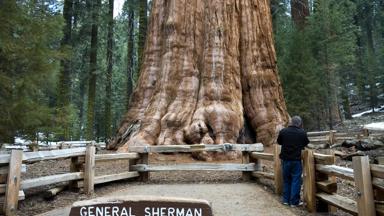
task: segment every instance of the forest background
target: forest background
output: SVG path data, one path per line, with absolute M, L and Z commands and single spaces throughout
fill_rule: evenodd
M 90 140 L 105 141 L 112 137 L 129 105 L 130 98 L 138 78 L 152 1 L 141 0 L 0 0 L 0 143 L 14 143 L 15 136 L 33 140 L 43 139 L 52 141 L 65 140 Z M 302 116 L 307 130 L 319 130 L 332 128 L 346 119 L 352 118 L 352 113 L 362 109 L 373 109 L 384 103 L 384 0 L 270 0 L 279 71 L 289 114 Z

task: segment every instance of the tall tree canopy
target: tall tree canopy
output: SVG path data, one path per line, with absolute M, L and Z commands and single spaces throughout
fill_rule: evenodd
M 54 87 L 60 60 L 62 55 L 60 48 L 60 40 L 63 34 L 63 21 L 62 16 L 49 8 L 48 5 L 43 4 L 39 1 L 29 1 L 24 4 L 18 4 L 16 1 L 6 0 L 0 3 L 0 104 L 0 142 L 8 142 L 13 143 L 15 135 L 26 135 L 30 137 L 34 137 L 37 131 L 43 132 L 47 130 L 52 130 L 54 119 L 53 114 L 53 110 L 50 105 L 55 94 Z

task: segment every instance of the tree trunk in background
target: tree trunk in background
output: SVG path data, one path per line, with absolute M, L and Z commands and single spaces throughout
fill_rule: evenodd
M 132 4 L 129 4 L 128 15 L 128 30 L 127 35 L 128 33 L 127 42 L 127 91 L 126 100 L 127 108 L 129 107 L 130 99 L 132 94 L 133 88 L 133 80 L 134 64 L 133 66 L 134 60 L 134 11 L 132 7 Z
M 61 68 L 59 78 L 58 96 L 57 103 L 59 119 L 61 119 L 58 123 L 62 124 L 63 132 L 63 140 L 69 140 L 70 136 L 70 127 L 68 119 L 69 114 L 68 110 L 70 102 L 70 94 L 71 84 L 70 80 L 71 66 L 71 62 L 70 58 L 66 58 L 61 61 Z M 64 35 L 61 43 L 61 47 L 65 49 L 71 46 L 72 25 L 73 9 L 73 0 L 65 0 L 64 3 L 63 16 L 65 21 L 65 25 L 63 31 Z
M 369 100 L 371 108 L 374 112 L 374 108 L 378 105 L 377 96 L 377 91 L 375 75 L 376 75 L 376 71 L 378 70 L 377 65 L 375 50 L 374 44 L 373 31 L 374 20 L 372 16 L 373 16 L 374 12 L 374 7 L 372 2 L 367 2 L 365 7 L 364 8 L 364 14 L 366 14 L 364 26 L 367 42 L 367 70 L 368 68 L 367 74 L 368 80 L 367 80 L 370 87 L 369 90 L 369 96 L 370 100 Z
M 81 64 L 79 71 L 79 77 L 80 81 L 79 88 L 79 101 L 78 106 L 79 112 L 79 116 L 78 118 L 80 122 L 80 138 L 83 139 L 85 138 L 86 128 L 86 93 L 88 85 L 89 64 Z M 88 62 L 90 57 L 89 47 L 86 41 L 89 41 L 91 36 L 92 22 L 92 5 L 91 0 L 85 0 L 85 9 L 86 10 L 85 15 L 83 19 L 87 21 L 82 25 L 78 31 L 77 38 L 72 41 L 84 40 L 81 42 L 87 45 L 82 49 L 82 62 Z M 76 5 L 76 13 L 80 14 L 82 10 L 80 6 L 81 6 L 80 2 Z M 79 19 L 81 18 L 76 18 Z
M 148 9 L 147 1 L 145 0 L 139 0 L 138 7 L 139 23 L 139 27 L 138 44 L 138 67 L 140 71 L 143 57 L 143 52 L 146 38 L 147 30 L 147 7 Z
M 291 0 L 291 10 L 292 18 L 295 24 L 299 29 L 303 29 L 305 25 L 306 21 L 306 17 L 310 16 L 309 15 L 309 7 L 308 0 Z
M 350 104 L 350 102 L 347 89 L 346 88 L 344 83 L 343 88 L 343 89 L 341 93 L 343 103 L 344 115 L 346 119 L 352 119 L 351 109 Z
M 107 63 L 106 84 L 106 88 L 105 109 L 105 116 L 104 114 L 105 122 L 105 138 L 107 139 L 111 137 L 112 133 L 112 113 L 111 109 L 112 97 L 112 87 L 113 53 L 113 35 L 114 21 L 113 16 L 114 4 L 114 0 L 109 0 L 108 21 L 108 25 L 107 46 Z
M 272 21 L 273 26 L 273 30 L 276 30 L 277 28 L 277 19 L 279 11 L 280 5 L 280 0 L 270 0 L 270 6 L 272 17 L 273 23 Z
M 88 79 L 89 84 L 88 85 L 88 92 L 87 113 L 86 140 L 90 140 L 94 138 L 94 131 L 95 105 L 96 86 L 97 74 L 97 60 L 98 38 L 98 16 L 101 0 L 96 1 L 92 1 L 93 6 L 92 7 L 92 20 L 91 41 L 90 64 L 90 69 Z
M 82 68 L 84 68 L 84 66 L 82 66 L 80 77 L 79 96 L 80 98 L 78 106 L 79 107 L 79 111 L 80 131 L 80 138 L 83 138 L 84 136 L 85 115 L 84 117 L 85 110 L 85 97 L 86 93 L 87 81 L 86 76 L 87 78 L 86 70 Z M 86 47 L 84 50 L 84 52 L 82 58 L 83 62 L 86 62 L 88 59 L 89 61 L 88 51 L 87 53 L 88 48 Z
M 280 81 L 277 72 L 275 52 L 273 41 L 270 9 L 268 0 L 193 0 L 153 0 L 152 10 L 148 35 L 143 57 L 143 61 L 137 86 L 133 94 L 130 107 L 122 122 L 114 140 L 108 144 L 108 148 L 117 148 L 121 151 L 126 151 L 131 145 L 155 145 L 209 143 L 236 143 L 244 126 L 244 114 L 249 120 L 249 124 L 256 133 L 257 141 L 269 145 L 275 142 L 277 133 L 287 122 L 289 118 L 284 100 Z
M 328 83 L 327 90 L 328 90 L 327 94 L 327 104 L 326 102 L 328 109 L 328 119 L 329 129 L 333 130 L 333 125 L 337 123 L 341 122 L 341 118 L 338 100 L 338 91 L 336 82 L 336 76 L 335 71 L 331 69 L 331 66 L 329 62 L 328 48 L 328 44 L 324 44 L 324 53 L 325 51 L 324 60 L 325 70 L 327 77 L 327 85 Z

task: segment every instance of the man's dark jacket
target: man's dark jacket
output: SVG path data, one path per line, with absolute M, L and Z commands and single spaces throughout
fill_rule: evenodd
M 280 158 L 283 160 L 301 160 L 301 150 L 303 150 L 305 146 L 307 146 L 309 142 L 307 135 L 307 133 L 301 128 L 294 126 L 289 126 L 289 127 L 282 129 L 279 133 L 279 135 L 277 141 L 279 145 L 282 145 L 281 153 L 280 154 Z

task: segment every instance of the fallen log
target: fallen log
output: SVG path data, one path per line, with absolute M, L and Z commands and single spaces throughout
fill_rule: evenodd
M 365 152 L 361 151 L 359 151 L 351 153 L 348 154 L 340 151 L 335 151 L 334 154 L 344 160 L 348 160 L 351 161 L 352 159 L 352 157 L 357 156 L 365 156 L 366 154 Z
M 314 150 L 319 149 L 327 149 L 329 148 L 329 144 L 313 144 L 311 143 L 306 146 L 310 149 L 316 149 Z
M 53 199 L 55 196 L 64 190 L 68 188 L 68 185 L 63 185 L 61 186 L 55 187 L 50 189 L 46 191 L 45 191 L 43 195 L 44 199 L 49 200 Z
M 352 148 L 350 147 L 355 147 L 357 150 L 364 151 L 372 150 L 384 147 L 384 143 L 380 140 L 372 138 L 368 138 L 366 139 L 362 139 L 346 140 L 342 142 L 341 147 Z

